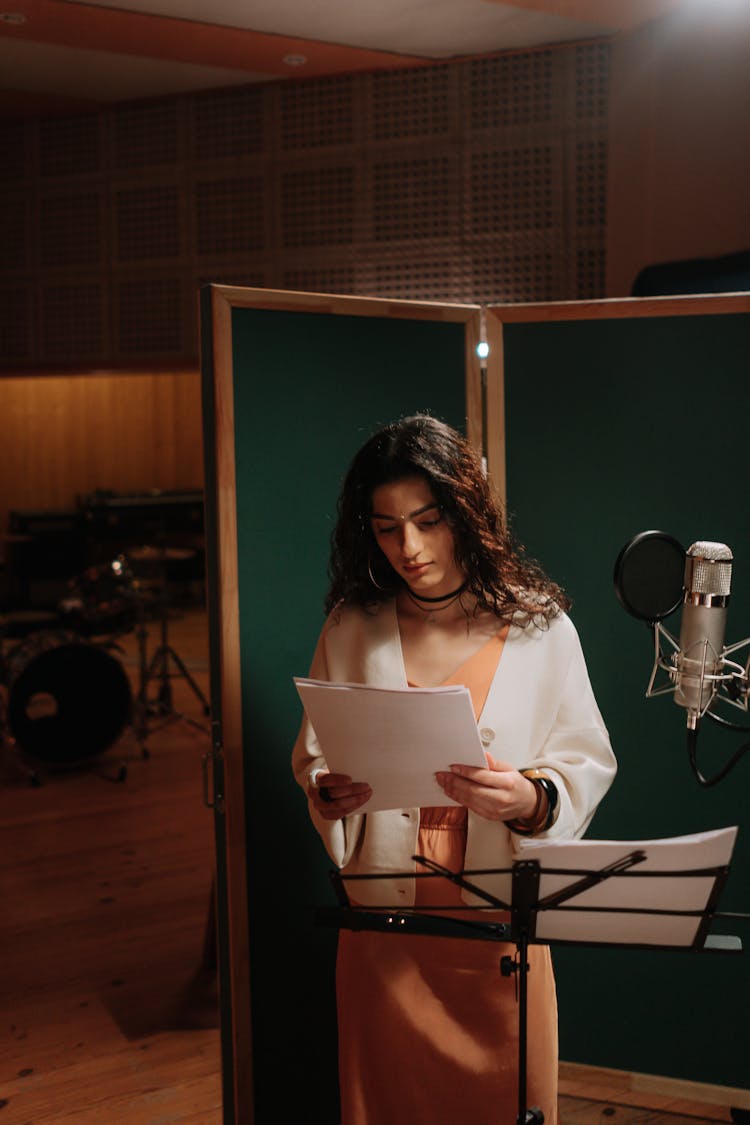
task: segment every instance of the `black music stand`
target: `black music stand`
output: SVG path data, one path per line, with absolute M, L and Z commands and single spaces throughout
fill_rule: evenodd
M 701 909 L 674 910 L 627 906 L 568 905 L 574 898 L 614 878 L 628 878 L 632 868 L 647 860 L 647 852 L 639 846 L 599 869 L 543 867 L 538 859 L 519 860 L 507 869 L 453 872 L 418 854 L 412 858 L 430 873 L 399 872 L 386 875 L 343 875 L 338 871 L 330 872 L 339 907 L 318 908 L 315 913 L 316 924 L 337 928 L 467 938 L 516 944 L 516 957 L 502 956 L 499 970 L 504 977 L 517 973 L 519 1014 L 518 1065 L 518 1113 L 515 1125 L 544 1125 L 542 1109 L 527 1106 L 527 1050 L 528 948 L 531 943 L 597 944 L 680 951 L 740 953 L 743 946 L 738 938 L 708 934 L 713 918 L 750 919 L 750 914 L 719 914 L 716 907 L 729 873 L 729 864 L 689 870 L 635 872 L 641 877 L 669 879 L 699 878 L 710 881 L 710 890 Z M 398 878 L 426 878 L 443 877 L 480 899 L 485 905 L 465 908 L 468 915 L 490 908 L 510 913 L 509 923 L 486 922 L 435 915 L 435 908 L 371 907 L 352 906 L 344 884 Z M 697 919 L 691 942 L 678 944 L 631 940 L 608 940 L 582 937 L 557 939 L 537 937 L 537 921 L 541 913 L 566 910 L 582 914 L 623 915 L 623 929 L 632 915 Z M 511 876 L 511 899 L 509 903 L 478 886 L 475 877 Z M 542 874 L 573 879 L 563 887 L 540 898 L 539 891 Z

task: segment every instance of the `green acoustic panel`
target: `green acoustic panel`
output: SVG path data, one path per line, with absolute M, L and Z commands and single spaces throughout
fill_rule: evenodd
M 750 754 L 716 788 L 702 789 L 690 773 L 685 746 L 685 714 L 669 696 L 648 700 L 644 697 L 654 653 L 650 628 L 625 614 L 614 595 L 613 568 L 620 549 L 638 532 L 656 528 L 674 535 L 685 548 L 701 538 L 728 543 L 736 556 L 726 643 L 750 636 L 750 507 L 747 502 L 750 314 L 724 314 L 506 324 L 504 328 L 508 502 L 517 535 L 573 599 L 572 617 L 580 632 L 592 680 L 619 762 L 619 775 L 587 834 L 594 838 L 644 839 L 740 825 L 739 841 L 722 904 L 726 909 L 750 910 Z M 561 1058 L 572 1061 L 739 1087 L 750 1085 L 750 959 L 741 957 L 584 948 L 556 950 L 561 1016 Z M 699 740 L 699 765 L 711 776 L 750 735 L 724 731 L 704 721 Z M 716 931 L 737 933 L 750 946 L 748 923 L 715 923 Z M 681 625 L 679 610 L 664 623 L 677 636 Z M 748 721 L 741 712 L 724 709 L 740 723 Z
M 426 410 L 463 430 L 465 426 L 465 329 L 463 323 L 241 308 L 232 312 L 243 730 L 245 743 L 255 1098 L 258 1122 L 337 1121 L 336 1041 L 333 974 L 336 934 L 313 926 L 312 908 L 334 902 L 328 879 L 330 864 L 308 818 L 305 799 L 291 777 L 290 756 L 302 713 L 291 676 L 306 674 L 323 617 L 329 540 L 344 472 L 357 449 L 376 428 L 400 416 Z

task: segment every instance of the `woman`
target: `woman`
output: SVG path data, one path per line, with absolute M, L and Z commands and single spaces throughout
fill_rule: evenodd
M 334 862 L 348 874 L 375 873 L 385 878 L 348 884 L 360 903 L 461 909 L 473 901 L 445 880 L 396 877 L 414 869 L 413 855 L 422 854 L 453 870 L 509 868 L 517 836 L 571 837 L 582 834 L 615 774 L 615 763 L 563 593 L 511 544 L 476 454 L 462 436 L 432 416 L 420 415 L 396 422 L 375 434 L 356 455 L 344 483 L 333 540 L 326 622 L 311 667 L 313 678 L 394 687 L 464 684 L 469 689 L 487 760 L 486 769 L 463 765 L 459 746 L 453 763 L 436 777 L 446 796 L 445 807 L 359 813 L 372 793 L 366 780 L 329 772 L 309 723 L 304 720 L 293 754 L 295 777 L 307 793 L 311 817 Z M 476 1125 L 516 1120 L 518 1017 L 513 980 L 499 974 L 500 955 L 515 948 L 474 940 L 342 931 L 337 964 L 340 1081 L 343 1125 L 389 1125 L 467 1121 Z M 532 945 L 529 958 L 528 1103 L 542 1107 L 547 1125 L 557 1121 L 557 1023 L 555 990 L 548 947 Z

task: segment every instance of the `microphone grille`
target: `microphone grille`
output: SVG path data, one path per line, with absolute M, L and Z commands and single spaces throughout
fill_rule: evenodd
M 733 556 L 730 548 L 725 544 L 707 541 L 698 541 L 690 546 L 686 554 L 685 579 L 685 588 L 693 593 L 729 596 L 731 588 L 731 573 Z

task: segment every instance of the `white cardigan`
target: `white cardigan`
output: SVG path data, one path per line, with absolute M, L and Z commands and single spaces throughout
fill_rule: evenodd
M 520 768 L 541 767 L 558 786 L 559 810 L 555 823 L 541 838 L 576 837 L 583 834 L 597 806 L 614 779 L 616 765 L 603 719 L 595 702 L 577 632 L 567 615 L 559 614 L 546 629 L 511 626 L 478 724 L 483 745 L 496 758 Z M 369 611 L 350 606 L 334 609 L 321 632 L 309 673 L 312 678 L 402 688 L 407 686 L 394 600 Z M 352 815 L 336 822 L 323 819 L 309 803 L 310 815 L 334 863 L 347 874 L 408 872 L 413 870 L 421 812 L 417 808 Z M 464 869 L 509 868 L 516 838 L 502 822 L 488 820 L 469 811 Z M 413 905 L 415 880 L 393 878 L 347 885 L 355 899 L 367 905 Z M 292 754 L 296 781 L 306 790 L 313 770 L 325 765 L 314 731 L 305 716 Z M 473 881 L 503 898 L 508 894 L 508 881 L 482 877 Z M 464 896 L 466 902 L 479 902 L 471 896 Z

